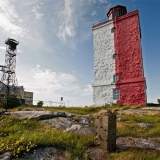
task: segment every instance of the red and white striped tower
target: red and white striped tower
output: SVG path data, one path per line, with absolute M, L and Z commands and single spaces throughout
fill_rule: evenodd
M 94 83 L 92 84 L 93 90 L 93 100 L 95 105 L 103 105 L 107 103 L 114 103 L 126 105 L 146 105 L 146 81 L 144 76 L 143 65 L 142 53 L 141 46 L 141 32 L 140 27 L 138 10 L 133 11 L 128 13 L 126 7 L 118 5 L 110 9 L 107 14 L 109 20 L 97 24 L 92 27 L 93 34 L 94 58 Z

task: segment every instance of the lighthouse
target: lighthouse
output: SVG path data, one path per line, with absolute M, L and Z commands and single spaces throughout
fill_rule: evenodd
M 126 105 L 146 105 L 146 80 L 144 76 L 143 62 L 141 44 L 141 30 L 140 25 L 139 14 L 138 9 L 127 13 L 127 10 L 125 6 L 118 5 L 109 9 L 107 14 L 108 20 L 103 21 L 97 24 L 92 26 L 93 36 L 94 64 L 94 81 L 92 85 L 93 89 L 93 101 L 95 105 L 103 105 L 112 103 Z

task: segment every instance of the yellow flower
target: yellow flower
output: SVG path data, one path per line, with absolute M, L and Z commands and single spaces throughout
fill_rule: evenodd
M 17 153 L 20 153 L 20 148 L 18 148 L 17 151 Z
M 30 151 L 30 147 L 29 149 L 27 145 L 26 150 L 27 152 Z
M 4 143 L 2 143 L 0 147 L 3 147 L 4 145 Z

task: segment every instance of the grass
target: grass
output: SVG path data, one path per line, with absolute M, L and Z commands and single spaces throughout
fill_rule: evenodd
M 143 138 L 156 137 L 160 137 L 160 125 L 158 124 L 154 125 L 154 127 L 153 128 L 145 129 L 141 128 L 137 123 L 133 123 L 132 121 L 132 123 L 118 122 L 117 125 L 117 137 L 128 137 L 126 136 L 132 137 Z
M 54 146 L 64 151 L 66 158 L 70 160 L 79 159 L 84 159 L 83 154 L 88 146 L 94 145 L 94 136 L 84 136 L 58 130 L 56 130 L 35 120 L 22 120 L 14 118 L 7 116 L 2 116 L 0 119 L 1 128 L 0 126 L 0 152 L 3 150 L 11 151 L 14 157 L 15 158 L 37 147 L 50 146 Z M 154 116 L 152 112 L 151 115 L 140 115 L 136 114 L 132 115 L 117 115 L 117 117 L 122 119 L 122 122 L 117 122 L 117 137 L 125 137 L 127 136 L 139 138 L 160 137 L 160 119 L 159 115 L 155 115 Z M 104 160 L 160 160 L 160 152 L 153 150 L 147 150 L 132 148 L 119 153 L 107 153 L 103 159 Z M 138 109 L 142 107 L 130 106 L 132 107 L 113 105 L 115 106 L 87 107 L 82 108 L 80 107 L 50 107 L 46 108 L 42 107 L 42 108 L 31 106 L 25 107 L 26 110 L 42 110 L 55 111 L 68 112 L 83 115 L 87 115 L 94 114 L 98 112 L 103 109 L 107 109 L 112 111 L 117 110 L 123 110 L 132 108 L 133 109 Z M 137 123 L 150 123 L 154 127 L 146 129 L 142 128 Z M 13 111 L 21 110 L 25 108 L 24 107 L 18 107 L 11 110 Z
M 150 115 L 146 115 L 140 116 L 136 114 L 132 115 L 122 115 L 117 117 L 123 118 L 122 119 L 123 121 L 127 121 L 141 123 L 141 122 L 155 124 L 160 123 L 160 116 L 153 115 L 155 116 Z
M 97 113 L 98 112 L 103 109 L 106 109 L 112 111 L 112 112 L 116 110 L 123 110 L 127 107 L 126 106 L 116 105 L 111 106 L 107 105 L 105 106 L 96 106 L 82 107 L 84 108 L 80 107 L 49 107 L 47 108 L 46 106 L 45 110 L 50 110 L 54 111 L 55 110 L 67 112 L 78 114 L 82 115 L 93 114 Z M 139 108 L 139 106 L 133 106 L 131 107 L 131 106 L 127 108 Z
M 94 106 L 78 107 L 45 107 L 29 106 L 23 106 L 17 107 L 13 109 L 10 110 L 13 111 L 25 110 L 29 111 L 38 110 L 53 111 L 68 112 L 81 115 L 95 114 L 96 113 L 103 109 L 106 109 L 112 111 L 119 110 L 132 109 L 130 108 L 134 109 L 138 109 L 143 107 L 141 106 L 142 107 L 138 106 L 126 106 L 118 105 L 114 104 L 113 106 L 108 105 L 104 106 Z
M 136 115 L 121 115 L 117 117 L 122 118 L 122 122 L 117 122 L 117 136 L 119 137 L 123 136 L 123 137 L 127 136 L 138 137 L 148 138 L 149 137 L 160 137 L 160 117 L 158 116 L 145 115 L 141 116 L 134 114 Z M 148 123 L 153 125 L 153 127 L 147 129 L 143 128 L 142 128 L 137 124 L 139 123 Z
M 82 158 L 83 153 L 89 145 L 93 145 L 94 136 L 89 136 L 79 135 L 54 129 L 48 126 L 44 125 L 39 122 L 32 120 L 22 120 L 10 117 L 8 117 L 4 116 L 0 118 L 1 129 L 0 127 L 0 152 L 5 150 L 8 151 L 12 152 L 13 157 L 16 158 L 19 156 L 28 152 L 32 149 L 36 147 L 49 146 L 54 146 L 56 147 L 64 150 L 71 155 L 71 159 Z
M 105 160 L 160 160 L 160 152 L 153 150 L 151 150 L 147 149 L 149 150 L 137 149 L 131 149 L 118 153 L 111 153 L 105 156 L 104 159 Z

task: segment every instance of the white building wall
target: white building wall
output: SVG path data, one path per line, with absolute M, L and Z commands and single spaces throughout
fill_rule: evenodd
M 113 101 L 113 88 L 115 88 L 115 86 L 113 83 L 113 76 L 115 73 L 115 60 L 113 59 L 114 49 L 114 33 L 111 33 L 111 29 L 114 27 L 112 22 L 111 22 L 109 23 L 108 23 L 102 27 L 98 27 L 94 29 L 93 30 L 93 36 L 94 56 L 94 83 L 92 84 L 93 90 L 93 101 L 95 105 L 103 105 L 106 103 L 114 102 Z

